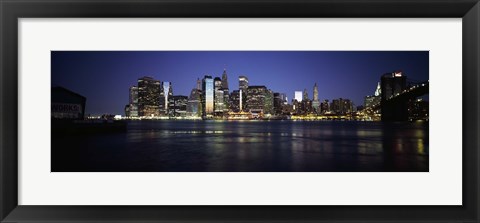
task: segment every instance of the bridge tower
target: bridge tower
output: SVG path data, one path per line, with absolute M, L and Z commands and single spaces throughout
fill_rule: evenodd
M 390 98 L 402 93 L 407 87 L 407 77 L 400 72 L 394 72 L 382 75 L 381 80 L 381 117 L 382 121 L 408 121 L 408 99 L 402 100 L 395 100 L 395 103 L 387 102 Z

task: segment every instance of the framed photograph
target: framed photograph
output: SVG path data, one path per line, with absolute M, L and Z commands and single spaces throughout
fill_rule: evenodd
M 112 222 L 254 221 L 383 222 L 479 222 L 478 90 L 480 5 L 477 0 L 457 1 L 416 0 L 412 1 L 230 1 L 97 1 L 81 0 L 39 1 L 1 1 L 0 150 L 0 216 L 1 222 Z

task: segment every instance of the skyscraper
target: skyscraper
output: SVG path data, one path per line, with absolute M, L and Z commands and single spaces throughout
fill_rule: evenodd
M 214 109 L 214 81 L 212 77 L 208 75 L 205 75 L 202 81 L 202 95 L 203 93 L 202 102 L 202 107 L 203 111 L 202 114 L 203 118 L 209 118 L 213 117 Z
M 274 114 L 274 95 L 272 90 L 268 89 L 265 93 L 265 97 L 264 112 L 266 114 Z
M 283 94 L 275 92 L 274 95 L 274 113 L 278 115 L 282 114 L 284 105 L 284 100 L 285 94 Z
M 381 86 L 380 90 L 382 98 L 382 100 L 387 100 L 391 97 L 395 96 L 398 94 L 402 93 L 402 91 L 406 89 L 406 81 L 407 77 L 401 72 L 391 72 L 393 73 L 388 73 L 384 74 L 381 78 Z
M 144 76 L 146 77 L 139 78 L 137 83 L 138 85 L 138 112 L 139 116 L 146 116 L 151 117 L 160 115 L 160 81 L 156 80 L 151 77 Z
M 229 111 L 230 99 L 230 95 L 228 83 L 228 79 L 226 71 L 226 69 L 224 69 L 224 71 L 222 75 L 222 79 L 223 97 L 224 103 L 223 105 L 224 109 L 224 113 L 226 113 Z
M 188 99 L 187 108 L 187 116 L 196 117 L 200 117 L 202 116 L 202 112 L 201 93 L 202 93 L 200 89 L 195 88 L 193 89 L 192 89 L 191 93 Z
M 247 93 L 247 90 L 249 86 L 248 78 L 245 76 L 239 76 L 239 90 L 242 90 L 244 94 Z
M 247 96 L 248 92 L 247 91 L 249 86 L 249 82 L 247 77 L 245 76 L 239 76 L 239 84 L 240 106 L 241 104 L 240 108 L 242 111 L 246 109 L 246 104 Z
M 298 101 L 296 102 L 301 102 L 302 100 L 302 91 L 295 91 L 295 96 L 294 100 Z
M 247 96 L 246 107 L 250 112 L 254 113 L 258 113 L 271 114 L 273 111 L 273 93 L 270 89 L 269 91 L 265 86 L 249 86 L 247 92 Z
M 314 113 L 318 113 L 317 114 L 321 112 L 320 106 L 320 102 L 318 96 L 318 87 L 316 82 L 313 88 L 313 98 L 312 105 Z
M 347 99 L 340 98 L 338 99 L 333 99 L 333 100 L 330 107 L 331 111 L 339 115 L 344 115 L 352 112 L 353 110 L 353 104 L 351 100 Z
M 380 82 L 378 82 L 377 87 L 375 91 L 374 96 L 378 96 L 377 97 L 381 95 L 381 87 Z
M 319 100 L 318 95 L 318 87 L 316 82 L 313 89 L 313 99 L 314 101 L 318 101 Z
M 240 112 L 240 91 L 238 90 L 234 90 L 230 95 L 230 107 L 231 111 L 236 112 Z
M 159 108 L 160 106 L 160 114 L 163 115 L 169 115 L 170 113 L 170 108 L 174 106 L 173 101 L 172 95 L 173 97 L 173 92 L 171 82 L 162 82 L 162 84 L 160 86 L 160 100 L 159 98 L 160 103 Z
M 382 121 L 408 121 L 408 100 L 397 101 L 396 103 L 389 103 L 389 105 L 385 102 L 402 93 L 407 87 L 406 83 L 407 77 L 401 72 L 393 72 L 384 74 L 381 78 L 381 115 Z
M 223 84 L 222 80 L 218 77 L 215 77 L 214 82 L 214 112 L 216 116 L 222 116 L 224 111 L 224 94 L 223 87 L 222 89 Z
M 225 89 L 229 89 L 228 84 L 228 79 L 226 71 L 226 69 L 224 69 L 224 71 L 222 75 L 222 81 L 221 79 L 222 84 L 222 88 Z
M 307 89 L 305 88 L 303 92 L 303 100 L 309 100 Z
M 176 96 L 172 96 L 170 100 L 174 103 L 171 104 L 173 104 L 170 109 L 172 116 L 177 117 L 185 117 L 187 113 L 188 96 L 178 95 L 174 95 Z
M 138 87 L 136 86 L 132 86 L 129 90 L 129 104 L 128 109 L 129 107 L 129 114 L 126 116 L 133 117 L 137 117 L 139 116 L 138 111 Z

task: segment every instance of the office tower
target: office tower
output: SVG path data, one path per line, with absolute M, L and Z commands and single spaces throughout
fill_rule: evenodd
M 240 102 L 241 105 L 240 108 L 242 111 L 246 109 L 246 103 L 248 91 L 247 91 L 249 86 L 249 82 L 247 77 L 245 76 L 239 76 L 239 87 L 241 99 Z
M 151 117 L 160 115 L 160 81 L 156 80 L 151 77 L 144 76 L 146 77 L 139 78 L 137 83 L 138 89 L 138 116 L 146 116 Z
M 191 93 L 188 99 L 187 110 L 187 116 L 194 117 L 201 117 L 202 115 L 202 99 L 201 101 L 202 91 L 199 89 L 195 88 L 193 89 L 192 89 Z
M 274 114 L 274 94 L 272 90 L 268 89 L 265 93 L 264 113 L 265 114 Z
M 245 95 L 246 92 L 247 94 L 247 90 L 249 86 L 248 79 L 246 76 L 239 76 L 239 90 L 241 89 Z
M 244 106 L 243 101 L 244 103 L 244 97 L 243 90 L 241 89 L 239 89 L 239 105 L 240 111 L 243 111 L 244 110 Z
M 172 116 L 177 117 L 186 117 L 187 113 L 188 96 L 178 95 L 176 95 L 171 97 L 172 104 L 173 104 L 170 110 L 172 112 Z
M 320 108 L 320 113 L 323 114 L 328 113 L 330 110 L 329 101 L 327 100 L 325 100 L 321 103 Z
M 159 98 L 160 104 L 160 114 L 163 116 L 167 115 L 171 115 L 170 109 L 173 105 L 173 101 L 171 97 L 173 96 L 173 93 L 172 86 L 171 82 L 162 82 L 162 83 L 160 86 L 160 100 Z
M 350 113 L 353 112 L 353 104 L 351 100 L 347 99 L 340 98 L 338 99 L 334 99 L 331 104 L 330 109 L 333 112 L 338 115 L 345 115 Z
M 202 117 L 205 118 L 209 118 L 213 117 L 214 111 L 214 81 L 212 77 L 206 74 L 202 81 L 202 95 L 203 93 L 202 100 L 202 110 L 203 108 Z
M 283 110 L 284 103 L 284 99 L 282 98 L 282 94 L 280 93 L 275 92 L 273 95 L 274 95 L 274 113 L 278 115 L 282 114 Z
M 266 97 L 268 92 L 267 88 L 264 86 L 249 86 L 247 90 L 247 94 L 246 107 L 247 110 L 253 113 L 265 113 L 266 111 L 266 107 L 265 107 L 267 100 L 266 102 Z
M 224 69 L 224 71 L 222 75 L 222 80 L 223 96 L 224 104 L 223 102 L 224 111 L 222 112 L 226 113 L 229 111 L 230 103 L 230 95 L 228 83 L 228 79 L 226 71 L 226 69 Z
M 318 92 L 318 87 L 316 82 L 313 89 L 313 100 L 315 101 L 319 101 Z
M 225 100 L 224 96 L 224 92 L 222 87 L 223 85 L 222 81 L 219 77 L 215 77 L 214 82 L 214 112 L 216 116 L 222 116 L 224 111 L 224 100 Z
M 395 102 L 387 103 L 387 101 L 392 100 L 396 96 L 402 93 L 407 87 L 406 83 L 407 77 L 401 72 L 393 72 L 382 75 L 381 80 L 381 117 L 382 121 L 408 121 L 408 100 L 396 99 Z
M 226 71 L 226 69 L 224 69 L 224 71 L 222 75 L 222 81 L 221 79 L 222 84 L 222 88 L 225 89 L 229 89 L 228 83 L 228 79 Z
M 127 117 L 137 117 L 139 116 L 138 111 L 138 87 L 136 86 L 131 86 L 129 90 L 129 98 L 128 113 Z
M 381 89 L 380 87 L 382 101 L 383 100 L 387 100 L 401 93 L 402 93 L 402 91 L 406 89 L 406 81 L 407 77 L 401 72 L 394 72 L 392 73 L 388 73 L 384 74 L 381 78 Z
M 320 106 L 320 102 L 318 96 L 318 87 L 316 82 L 313 89 L 313 100 L 312 102 L 313 112 L 318 114 L 319 113 L 321 112 Z
M 231 111 L 236 112 L 240 112 L 241 108 L 240 106 L 241 102 L 240 90 L 234 90 L 230 95 L 230 107 Z
M 302 92 L 300 91 L 295 91 L 295 95 L 293 96 L 295 96 L 294 100 L 298 101 L 296 102 L 301 102 L 302 100 Z
M 303 94 L 303 100 L 309 100 L 307 89 L 304 89 Z
M 314 111 L 312 104 L 312 101 L 308 99 L 307 100 L 303 100 L 301 103 L 302 109 L 302 113 L 305 114 L 312 114 Z

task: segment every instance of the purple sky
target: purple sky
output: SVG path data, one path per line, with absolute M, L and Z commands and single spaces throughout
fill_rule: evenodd
M 206 74 L 220 77 L 225 67 L 227 71 L 230 91 L 238 89 L 238 76 L 243 75 L 249 77 L 249 85 L 264 85 L 275 92 L 286 93 L 290 102 L 296 90 L 301 91 L 306 88 L 311 99 L 313 95 L 313 87 L 316 81 L 319 88 L 319 98 L 331 100 L 335 98 L 347 98 L 353 100 L 356 106 L 362 105 L 365 96 L 373 94 L 382 74 L 400 70 L 412 81 L 424 81 L 429 79 L 429 51 L 423 51 L 52 51 L 52 86 L 62 86 L 87 97 L 86 114 L 124 114 L 124 107 L 128 102 L 128 90 L 130 86 L 136 85 L 138 77 L 151 76 L 161 81 L 171 81 L 174 95 L 189 95 L 191 89 L 195 87 L 197 78 L 201 78 Z

